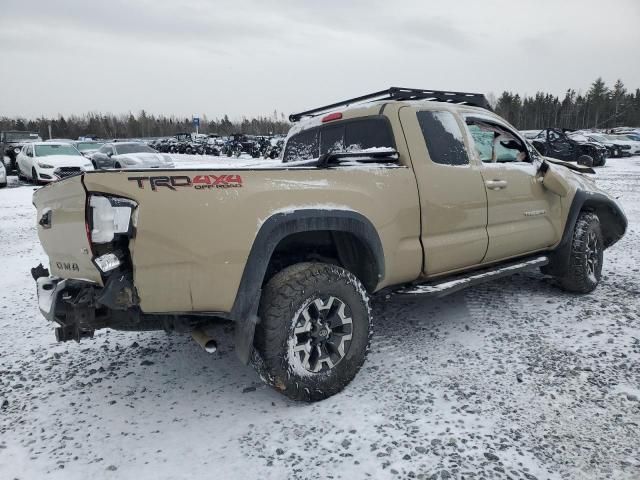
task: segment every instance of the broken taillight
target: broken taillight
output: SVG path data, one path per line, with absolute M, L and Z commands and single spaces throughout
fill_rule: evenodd
M 132 215 L 138 205 L 132 200 L 116 197 L 97 195 L 91 195 L 89 199 L 88 206 L 90 210 L 88 218 L 92 222 L 87 226 L 90 231 L 90 239 L 91 243 L 102 244 L 112 242 L 116 234 L 130 234 L 132 230 Z

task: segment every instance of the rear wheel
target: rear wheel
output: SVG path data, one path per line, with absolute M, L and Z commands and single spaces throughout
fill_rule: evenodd
M 562 287 L 566 290 L 579 293 L 588 293 L 594 290 L 600 281 L 603 261 L 604 244 L 599 219 L 596 214 L 589 212 L 582 212 L 578 218 L 574 229 L 569 257 L 569 264 L 566 274 L 559 279 Z
M 372 318 L 366 291 L 358 279 L 348 271 L 335 265 L 316 263 L 301 263 L 287 268 L 274 276 L 267 284 L 263 292 L 259 312 L 261 321 L 256 327 L 254 365 L 265 382 L 294 400 L 313 401 L 324 399 L 341 391 L 355 376 L 364 362 L 372 333 Z

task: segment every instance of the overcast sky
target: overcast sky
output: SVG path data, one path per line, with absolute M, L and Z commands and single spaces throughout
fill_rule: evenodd
M 531 94 L 538 90 L 561 94 L 569 87 L 585 90 L 598 75 L 611 84 L 620 77 L 628 87 L 640 87 L 640 0 L 494 0 L 453 0 L 443 1 L 413 0 L 283 0 L 279 1 L 133 0 L 1 0 L 0 57 L 0 115 L 29 117 L 97 111 L 119 113 L 133 111 L 185 115 L 206 113 L 210 118 L 229 114 L 231 118 L 282 111 L 286 114 L 392 86 L 501 93 L 504 89 Z

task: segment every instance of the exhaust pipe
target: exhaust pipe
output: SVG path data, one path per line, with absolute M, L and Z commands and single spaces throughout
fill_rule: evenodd
M 215 353 L 217 350 L 217 344 L 215 340 L 204 332 L 204 331 L 200 329 L 192 330 L 192 336 L 195 341 L 208 353 Z

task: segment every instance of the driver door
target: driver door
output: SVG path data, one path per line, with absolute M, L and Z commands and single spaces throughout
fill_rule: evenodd
M 560 197 L 546 189 L 537 179 L 537 165 L 533 163 L 526 145 L 520 137 L 503 125 L 482 119 L 467 118 L 466 122 L 469 133 L 476 146 L 475 150 L 482 163 L 481 173 L 484 181 L 488 203 L 488 215 L 487 228 L 489 243 L 483 264 L 523 255 L 548 248 L 559 241 L 561 234 L 561 224 Z

